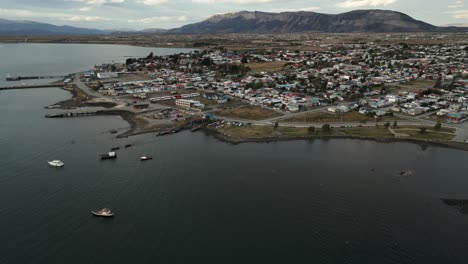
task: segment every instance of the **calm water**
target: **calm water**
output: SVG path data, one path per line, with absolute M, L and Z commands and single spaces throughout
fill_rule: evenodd
M 36 75 L 40 76 L 69 74 L 75 72 L 87 70 L 98 64 L 116 62 L 123 62 L 129 57 L 141 57 L 146 56 L 151 52 L 160 55 L 167 55 L 175 53 L 192 51 L 189 49 L 149 48 L 119 45 L 69 44 L 4 44 L 0 43 L 0 87 L 17 85 L 21 83 L 37 83 L 50 82 L 50 80 L 25 80 L 18 82 L 6 82 L 5 78 L 8 74 L 13 75 L 27 76 Z
M 118 117 L 87 117 L 71 119 L 44 119 L 44 115 L 50 111 L 42 107 L 70 97 L 67 92 L 57 89 L 0 91 L 0 264 L 23 263 L 321 263 L 466 263 L 468 256 L 468 215 L 461 214 L 457 208 L 445 205 L 439 198 L 468 199 L 468 152 L 402 143 L 388 144 L 354 140 L 302 141 L 275 143 L 228 145 L 203 134 L 185 132 L 173 136 L 161 137 L 146 135 L 117 140 L 108 131 L 112 129 L 125 130 L 129 125 Z M 131 143 L 134 147 L 120 150 L 118 160 L 101 162 L 97 156 L 115 146 L 122 146 Z M 106 206 L 113 208 L 117 215 L 112 220 L 92 217 L 89 210 Z M 50 168 L 45 161 L 62 158 L 66 164 L 63 169 Z M 416 172 L 412 177 L 398 177 L 395 171 L 410 168 Z M 152 155 L 154 160 L 146 162 L 138 161 L 141 155 Z

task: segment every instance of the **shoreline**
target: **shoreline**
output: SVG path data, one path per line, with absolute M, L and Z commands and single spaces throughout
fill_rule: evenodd
M 324 135 L 307 136 L 303 137 L 299 136 L 293 137 L 278 137 L 256 138 L 237 138 L 225 135 L 211 129 L 206 128 L 202 128 L 201 131 L 203 131 L 206 135 L 211 136 L 222 142 L 231 144 L 235 145 L 245 143 L 268 143 L 272 142 L 295 141 L 303 140 L 307 141 L 314 140 L 321 140 L 344 139 L 372 141 L 380 143 L 392 143 L 396 142 L 405 143 L 410 143 L 418 145 L 422 147 L 426 147 L 430 146 L 467 151 L 468 151 L 468 144 L 461 143 L 448 141 L 440 141 L 420 140 L 412 138 L 400 138 L 380 137 L 356 136 L 328 135 L 330 136 Z
M 262 143 L 307 140 L 317 140 L 345 139 L 371 141 L 382 143 L 391 143 L 396 142 L 417 144 L 422 147 L 432 146 L 465 151 L 468 151 L 468 144 L 465 144 L 453 141 L 439 141 L 423 140 L 411 138 L 399 138 L 381 137 L 361 136 L 325 135 L 321 135 L 286 137 L 245 138 L 228 136 L 212 129 L 203 127 L 199 130 L 207 135 L 213 137 L 222 142 L 235 145 L 245 143 Z M 146 129 L 140 126 L 136 119 L 137 119 L 136 114 L 125 110 L 112 110 L 110 109 L 97 111 L 96 115 L 103 116 L 119 116 L 131 126 L 127 131 L 116 136 L 116 138 L 125 138 L 138 135 L 163 131 L 165 129 Z M 61 89 L 63 89 L 72 93 L 72 98 L 70 99 L 59 102 L 53 105 L 60 105 L 66 102 L 72 101 L 76 103 L 74 99 L 78 96 L 74 89 L 67 89 L 62 87 Z M 84 103 L 80 102 L 73 107 L 78 108 L 85 106 L 91 106 Z M 60 107 L 60 109 L 72 109 L 70 108 L 64 108 Z M 92 106 L 97 106 L 99 105 L 93 104 Z

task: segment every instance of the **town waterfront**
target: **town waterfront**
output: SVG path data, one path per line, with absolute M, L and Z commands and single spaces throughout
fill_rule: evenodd
M 468 216 L 461 214 L 457 208 L 445 205 L 439 198 L 467 199 L 466 152 L 432 147 L 424 149 L 415 144 L 403 143 L 387 144 L 356 140 L 300 141 L 232 145 L 220 142 L 201 133 L 185 133 L 160 138 L 150 134 L 115 140 L 109 129 L 124 130 L 129 126 L 118 117 L 88 117 L 69 119 L 44 119 L 44 106 L 69 97 L 67 92 L 57 89 L 37 89 L 24 91 L 3 91 L 0 96 L 0 168 L 0 224 L 2 231 L 0 263 L 95 263 L 110 262 L 215 263 L 259 262 L 314 261 L 328 263 L 463 263 L 467 256 Z M 120 150 L 118 160 L 101 162 L 97 156 L 113 146 L 122 146 L 131 143 L 134 147 Z M 106 206 L 116 211 L 115 219 L 103 219 L 92 217 L 89 210 Z M 63 159 L 67 165 L 60 169 L 48 167 L 46 159 Z M 401 169 L 412 169 L 416 173 L 410 177 L 400 177 L 394 173 Z M 139 161 L 140 155 L 152 155 L 155 160 L 144 163 Z
M 44 115 L 52 112 L 43 107 L 71 97 L 68 92 L 54 88 L 46 89 L 0 91 L 0 238 L 0 263 L 260 263 L 459 263 L 464 263 L 468 256 L 468 215 L 461 214 L 459 208 L 442 203 L 441 198 L 468 199 L 467 152 L 405 143 L 388 144 L 355 140 L 323 140 L 264 143 L 226 144 L 202 133 L 183 132 L 172 136 L 156 137 L 153 133 L 118 140 L 109 130 L 124 131 L 130 126 L 120 118 L 99 116 L 64 119 L 45 119 Z M 132 148 L 120 149 L 118 160 L 100 161 L 97 156 L 113 147 L 133 144 Z M 112 220 L 93 217 L 89 211 L 100 207 L 111 207 L 117 215 Z M 48 167 L 46 160 L 63 159 L 66 167 L 58 169 Z M 415 173 L 407 178 L 397 175 L 399 170 L 411 170 Z M 138 160 L 141 155 L 152 155 L 154 160 L 146 162 Z

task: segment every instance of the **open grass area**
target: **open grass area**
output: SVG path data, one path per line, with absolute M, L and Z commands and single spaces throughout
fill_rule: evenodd
M 249 106 L 244 106 L 242 107 L 225 109 L 214 112 L 215 115 L 226 117 L 237 118 L 249 120 L 259 120 L 266 119 L 274 117 L 281 116 L 281 114 L 272 110 L 271 110 L 256 106 L 252 106 L 248 105 Z
M 452 140 L 455 136 L 456 135 L 451 133 L 435 130 L 427 129 L 426 132 L 422 133 L 419 129 L 411 128 L 401 128 L 399 129 L 395 129 L 395 132 L 404 134 L 408 135 L 408 137 L 417 139 L 428 140 L 447 141 Z
M 408 91 L 408 92 L 422 89 L 433 88 L 436 82 L 433 80 L 416 80 L 406 83 L 397 83 L 385 84 L 385 86 L 390 93 L 402 92 L 403 91 Z
M 352 112 L 342 113 L 320 112 L 307 113 L 282 120 L 280 120 L 284 122 L 297 123 L 330 123 L 353 122 L 375 122 L 375 118 L 371 116 L 363 115 L 356 111 L 350 111 Z M 385 116 L 380 119 L 379 123 L 380 122 L 390 122 L 402 120 L 402 119 L 397 117 L 391 116 Z
M 338 130 L 344 134 L 344 135 L 351 136 L 374 137 L 380 138 L 387 137 L 393 137 L 393 135 L 387 128 L 381 127 L 354 127 L 352 128 L 339 128 Z
M 281 71 L 284 67 L 285 63 L 283 62 L 278 62 L 274 61 L 276 62 L 272 62 L 252 63 L 248 63 L 244 65 L 250 68 L 252 72 L 276 72 Z
M 300 137 L 329 136 L 346 136 L 359 137 L 382 138 L 394 138 L 394 135 L 386 128 L 381 126 L 377 127 L 373 126 L 368 126 L 345 128 L 332 128 L 331 131 L 325 132 L 321 128 L 317 128 L 313 131 L 309 131 L 308 127 L 283 127 L 273 128 L 273 126 L 245 126 L 241 127 L 235 126 L 231 126 L 224 129 L 224 133 L 229 136 L 239 138 L 263 138 Z M 419 127 L 399 127 L 401 128 L 394 129 L 396 133 L 408 135 L 407 136 L 398 138 L 406 138 L 422 140 L 437 141 L 451 141 L 456 135 L 446 130 L 434 130 L 428 127 L 425 133 L 421 133 Z
M 393 137 L 393 134 L 388 131 L 388 129 L 381 127 L 366 127 L 344 128 L 332 128 L 332 130 L 328 132 L 324 132 L 321 128 L 316 128 L 315 131 L 311 132 L 305 127 L 279 127 L 275 129 L 271 126 L 249 126 L 241 127 L 233 126 L 225 128 L 225 133 L 230 136 L 241 138 L 259 138 L 282 137 L 302 137 L 325 136 L 350 136 L 373 137 Z
M 230 126 L 232 127 L 227 127 L 224 131 L 225 134 L 229 136 L 243 138 L 267 138 L 272 136 L 273 134 L 273 127 L 271 126 L 250 126 L 244 127 Z

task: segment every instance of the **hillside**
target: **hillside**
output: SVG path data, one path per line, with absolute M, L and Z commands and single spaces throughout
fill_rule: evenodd
M 95 29 L 80 28 L 69 26 L 58 26 L 50 24 L 30 21 L 14 20 L 10 20 L 0 19 L 0 35 L 80 35 L 99 34 L 103 34 L 107 32 Z
M 416 20 L 405 14 L 399 12 L 383 10 L 358 10 L 334 15 L 311 12 L 285 12 L 281 13 L 253 12 L 244 11 L 240 12 L 213 16 L 208 19 L 198 23 L 190 24 L 167 32 L 170 34 L 239 33 L 287 33 L 310 32 L 328 32 L 332 33 L 351 32 L 419 32 L 442 31 L 452 31 L 467 30 L 467 28 L 457 28 L 453 27 L 443 28 L 437 27 L 421 21 Z

